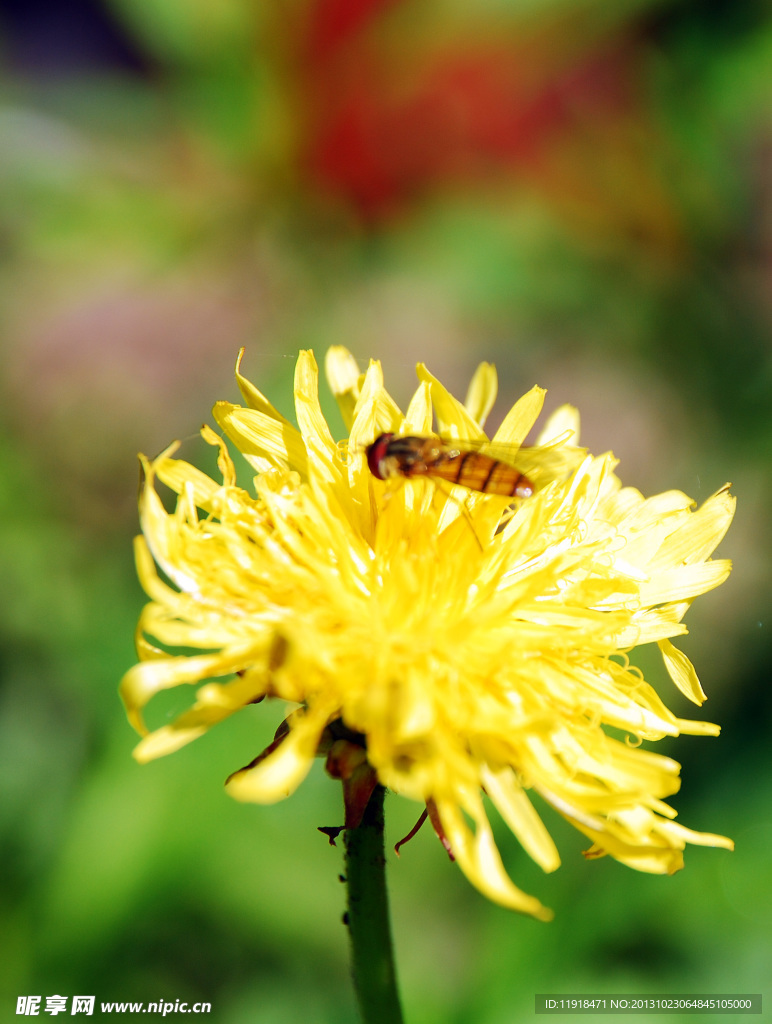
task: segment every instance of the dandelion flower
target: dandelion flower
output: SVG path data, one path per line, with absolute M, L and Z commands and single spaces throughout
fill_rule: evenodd
M 595 457 L 578 448 L 578 413 L 566 406 L 549 419 L 534 448 L 521 450 L 515 462 L 534 484 L 534 495 L 519 502 L 421 478 L 382 482 L 369 473 L 362 451 L 378 434 L 425 435 L 432 432 L 470 444 L 487 442 L 482 426 L 497 394 L 494 368 L 482 364 L 462 405 L 421 365 L 417 389 L 404 414 L 387 392 L 377 361 L 362 376 L 344 348 L 328 352 L 327 375 L 350 433 L 346 446 L 335 442 L 319 406 L 317 368 L 312 352 L 301 352 L 295 373 L 296 428 L 236 369 L 244 404 L 216 403 L 215 422 L 256 472 L 253 490 L 240 487 L 225 441 L 205 426 L 202 437 L 219 449 L 220 482 L 174 456 L 174 448 L 145 464 L 137 569 L 149 599 L 138 624 L 139 663 L 126 674 L 121 689 L 131 722 L 143 735 L 134 755 L 142 762 L 172 752 L 250 703 L 272 696 L 298 704 L 270 747 L 228 780 L 227 789 L 238 800 L 270 803 L 292 794 L 320 752 L 362 805 L 376 782 L 428 807 L 433 825 L 467 876 L 482 893 L 504 906 L 548 920 L 552 913 L 513 884 L 502 864 L 487 813 L 492 803 L 529 855 L 547 872 L 559 867 L 558 851 L 530 797 L 538 795 L 592 841 L 587 857 L 606 855 L 644 872 L 671 873 L 682 867 L 685 843 L 733 847 L 725 837 L 688 830 L 664 800 L 679 790 L 679 763 L 629 742 L 685 734 L 717 736 L 717 725 L 675 717 L 627 657 L 637 645 L 656 643 L 675 686 L 697 705 L 705 699 L 695 669 L 671 640 L 686 633 L 682 620 L 692 600 L 726 580 L 731 564 L 710 557 L 729 526 L 735 505 L 725 486 L 699 507 L 675 489 L 648 499 L 618 480 L 612 454 Z M 148 733 L 141 713 L 154 693 L 184 683 L 198 686 L 192 707 L 171 723 Z M 544 392 L 535 387 L 516 403 L 490 442 L 519 447 L 540 414 Z M 176 511 L 167 513 L 156 491 L 158 481 L 178 493 Z

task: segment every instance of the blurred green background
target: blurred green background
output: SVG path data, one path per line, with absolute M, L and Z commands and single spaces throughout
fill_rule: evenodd
M 143 598 L 134 576 L 130 540 L 136 529 L 136 455 L 195 434 L 216 398 L 237 398 L 232 376 L 237 349 L 246 345 L 245 372 L 288 414 L 296 350 L 344 343 L 361 361 L 380 356 L 394 397 L 406 404 L 419 358 L 461 397 L 478 360 L 496 361 L 502 385 L 496 418 L 534 382 L 549 388 L 548 410 L 567 400 L 580 407 L 587 446 L 619 455 L 622 479 L 649 493 L 677 486 L 701 501 L 730 479 L 739 500 L 736 521 L 720 551 L 737 565 L 729 583 L 695 603 L 683 647 L 694 659 L 710 700 L 702 713 L 689 709 L 652 657 L 645 669 L 675 712 L 723 723 L 720 739 L 681 738 L 657 747 L 683 763 L 683 790 L 673 801 L 685 825 L 734 837 L 736 853 L 689 847 L 684 871 L 669 879 L 638 874 L 610 860 L 583 862 L 584 839 L 544 808 L 565 863 L 544 877 L 502 827 L 498 839 L 513 879 L 557 911 L 550 926 L 521 918 L 486 902 L 449 862 L 428 828 L 389 862 L 398 963 L 409 1024 L 514 1024 L 532 1019 L 534 992 L 766 992 L 772 955 L 772 772 L 769 761 L 770 457 L 772 450 L 772 12 L 759 0 L 268 0 L 4 0 L 0 7 L 0 529 L 2 709 L 2 1017 L 11 1020 L 18 994 L 95 994 L 98 1000 L 208 1000 L 217 1024 L 355 1021 L 348 975 L 341 856 L 315 828 L 341 823 L 341 791 L 317 766 L 293 799 L 274 807 L 241 806 L 223 795 L 223 778 L 263 749 L 281 717 L 281 708 L 251 707 L 179 753 L 140 769 L 115 688 L 133 659 L 132 632 Z M 392 843 L 410 829 L 420 808 L 390 796 L 386 810 Z

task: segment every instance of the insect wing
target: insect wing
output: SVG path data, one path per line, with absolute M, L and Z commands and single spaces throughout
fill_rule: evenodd
M 396 436 L 390 433 L 379 435 L 365 450 L 368 467 L 375 478 L 384 479 L 395 475 L 410 478 L 424 476 L 438 478 L 474 491 L 503 496 L 528 497 L 532 494 L 534 485 L 543 486 L 556 478 L 564 478 L 578 466 L 584 456 L 584 450 L 563 443 L 571 434 L 567 432 L 547 445 L 527 448 L 488 441 L 460 441 L 435 436 Z
M 586 456 L 586 450 L 577 446 L 565 443 L 571 435 L 567 432 L 546 445 L 534 446 L 521 446 L 492 441 L 460 441 L 442 438 L 448 456 L 463 455 L 469 452 L 481 454 L 518 470 L 538 486 L 543 486 L 553 480 L 564 478 L 576 470 Z

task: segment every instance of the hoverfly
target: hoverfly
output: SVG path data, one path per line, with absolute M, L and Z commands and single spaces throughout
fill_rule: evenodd
M 422 476 L 438 478 L 479 492 L 517 498 L 529 498 L 535 489 L 530 480 L 515 467 L 488 454 L 459 445 L 444 442 L 438 438 L 413 436 L 397 437 L 392 433 L 382 433 L 365 449 L 369 469 L 376 478 L 383 480 L 400 476 L 407 478 Z

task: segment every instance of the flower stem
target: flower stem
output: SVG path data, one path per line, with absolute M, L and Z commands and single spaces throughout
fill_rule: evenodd
M 371 796 L 359 827 L 345 831 L 345 870 L 347 882 L 348 904 L 347 919 L 350 937 L 353 978 L 363 1024 L 402 1024 L 403 1020 L 396 983 L 385 877 L 384 832 L 384 788 L 378 785 Z

